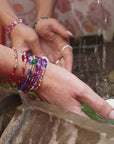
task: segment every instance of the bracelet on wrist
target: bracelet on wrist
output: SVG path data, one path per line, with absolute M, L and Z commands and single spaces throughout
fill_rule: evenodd
M 37 19 L 33 25 L 33 28 L 34 30 L 38 22 L 42 19 L 48 19 L 48 17 L 44 16 L 45 17 L 41 17 Z
M 14 78 L 17 68 L 18 64 L 18 52 L 14 46 L 12 49 L 14 52 L 14 58 L 15 62 L 14 63 L 14 67 L 11 74 L 10 75 L 7 81 L 3 82 L 0 82 L 0 84 L 4 84 L 9 83 L 10 86 L 13 87 L 17 87 L 17 90 L 22 92 L 25 93 L 32 91 L 33 91 L 37 90 L 40 86 L 45 72 L 47 66 L 47 62 L 48 62 L 44 57 L 42 58 L 43 57 L 38 57 L 32 54 L 28 53 L 25 52 L 21 54 L 22 63 L 23 63 L 21 72 L 19 78 L 15 84 L 13 83 L 12 82 Z M 27 67 L 28 69 L 28 73 L 26 77 L 24 82 L 23 83 L 24 74 Z M 28 67 L 25 66 L 28 65 Z
M 8 36 L 9 38 L 10 36 L 10 34 L 13 29 L 16 25 L 21 23 L 22 24 L 26 24 L 27 26 L 27 24 L 24 19 L 19 19 L 17 20 L 16 20 L 12 22 L 8 25 L 6 29 Z
M 13 70 L 7 81 L 1 82 L 0 83 L 0 84 L 4 84 L 9 83 L 10 85 L 11 86 L 12 86 L 12 82 L 11 84 L 13 78 L 15 75 L 17 69 L 18 59 L 18 55 L 17 51 L 15 47 L 12 48 L 12 49 L 14 52 L 14 56 L 15 62 Z
M 32 54 L 32 55 L 29 53 L 27 53 L 29 63 L 29 67 L 27 76 L 24 83 L 22 84 L 20 83 L 17 87 L 19 91 L 23 91 L 23 93 L 25 93 L 36 90 L 39 88 L 42 82 L 43 77 L 45 72 L 45 70 L 47 66 L 47 60 L 44 58 L 38 57 Z

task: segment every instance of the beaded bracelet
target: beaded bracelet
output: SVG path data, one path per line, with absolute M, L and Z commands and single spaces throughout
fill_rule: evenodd
M 40 60 L 35 63 L 36 66 L 35 71 L 31 79 L 31 81 L 28 86 L 28 88 L 23 92 L 25 93 L 33 90 L 34 85 L 36 82 L 40 73 L 41 69 L 42 62 L 40 56 L 39 59 Z
M 13 70 L 7 81 L 3 82 L 0 82 L 0 84 L 4 84 L 9 83 L 12 87 L 12 83 L 11 82 L 15 74 L 17 68 L 18 56 L 17 51 L 15 47 L 13 47 L 12 50 L 14 51 L 14 55 L 15 63 Z
M 22 72 L 19 79 L 15 85 L 10 85 L 13 87 L 17 87 L 18 84 L 21 83 L 22 78 L 23 80 L 25 70 L 26 64 L 28 60 L 28 56 L 27 58 L 26 53 L 25 51 L 22 56 L 23 67 L 22 68 Z
M 43 77 L 45 73 L 45 70 L 47 66 L 47 62 L 49 62 L 45 59 L 43 59 L 44 65 L 43 64 L 43 69 L 38 82 L 36 88 L 35 86 L 34 90 L 37 90 L 41 85 Z
M 29 83 L 31 79 L 32 75 L 33 71 L 32 73 L 33 67 L 32 62 L 33 58 L 30 53 L 27 53 L 27 55 L 29 63 L 30 68 L 29 68 L 27 76 L 25 81 L 23 85 L 21 85 L 21 83 L 17 86 L 18 90 L 26 91 L 24 90 L 26 90 Z
M 37 19 L 33 25 L 33 28 L 34 30 L 38 22 L 42 19 L 48 19 L 48 17 L 44 16 L 45 17 L 41 17 Z
M 16 20 L 12 22 L 7 26 L 6 30 L 8 34 L 9 39 L 10 37 L 10 33 L 16 25 L 21 23 L 22 24 L 26 24 L 27 25 L 24 19 L 19 19 L 17 20 Z
M 32 87 L 31 87 L 30 91 L 34 90 L 34 89 L 36 86 L 39 80 L 39 78 L 42 72 L 42 65 L 43 67 L 42 59 L 40 59 L 39 62 L 40 65 L 39 65 L 36 76 L 35 75 L 34 83 L 32 83 Z M 39 59 L 39 57 L 36 58 Z
M 13 70 L 7 81 L 3 82 L 0 82 L 0 84 L 4 84 L 9 83 L 11 87 L 15 87 L 17 86 L 18 91 L 23 91 L 24 93 L 34 90 L 36 90 L 41 84 L 42 79 L 47 65 L 47 60 L 43 58 L 39 57 L 36 57 L 35 55 L 28 53 L 24 52 L 21 57 L 22 57 L 23 67 L 22 66 L 22 71 L 20 75 L 20 77 L 16 84 L 14 85 L 12 84 L 12 80 L 14 76 L 17 69 L 18 61 L 18 55 L 17 51 L 15 47 L 13 47 L 14 55 L 15 62 Z M 23 84 L 21 82 L 22 78 L 23 79 L 26 66 L 27 62 L 29 62 L 29 67 L 27 76 Z

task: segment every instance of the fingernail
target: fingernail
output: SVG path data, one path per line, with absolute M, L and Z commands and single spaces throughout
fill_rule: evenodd
M 67 29 L 67 33 L 72 36 L 74 35 L 69 31 Z
M 109 115 L 109 119 L 114 120 L 114 110 L 112 110 Z

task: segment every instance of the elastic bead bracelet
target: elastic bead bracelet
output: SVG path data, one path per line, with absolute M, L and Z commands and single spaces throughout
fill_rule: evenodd
M 37 57 L 38 62 L 37 60 L 38 63 L 38 67 L 36 71 L 37 71 L 33 81 L 32 80 L 31 88 L 30 86 L 29 91 L 32 91 L 36 85 L 39 78 L 40 72 L 41 74 L 42 63 L 42 59 L 39 57 Z
M 21 19 L 17 19 L 19 20 L 16 20 L 12 22 L 7 26 L 6 30 L 9 38 L 10 38 L 10 33 L 16 25 L 22 23 L 22 24 L 26 24 L 27 25 L 25 21 L 26 20 Z
M 45 17 L 41 17 L 37 19 L 33 25 L 33 28 L 34 30 L 38 22 L 42 19 L 48 19 L 48 17 L 44 16 Z
M 29 65 L 28 73 L 26 78 L 23 84 L 20 83 L 22 82 L 19 83 L 17 87 L 18 91 L 23 91 L 23 93 L 26 93 L 36 89 L 40 86 L 43 78 L 43 74 L 44 75 L 47 64 L 47 60 L 40 57 L 36 57 L 35 55 L 28 53 L 27 54 Z M 25 59 L 24 57 L 23 55 L 23 59 Z
M 29 84 L 31 81 L 34 69 L 34 65 L 32 63 L 33 59 L 34 60 L 33 56 L 29 53 L 27 53 L 29 63 L 30 67 L 30 76 L 29 74 L 28 80 L 25 86 L 22 86 L 22 90 L 25 94 L 26 89 L 28 88 Z
M 30 68 L 28 69 L 28 73 L 24 83 L 23 86 L 20 82 L 20 85 L 19 83 L 17 87 L 18 91 L 25 91 L 27 87 L 28 83 L 29 83 L 32 76 L 32 63 L 31 59 L 32 61 L 31 57 L 32 58 L 30 54 L 28 52 L 27 55 L 29 63 Z
M 37 90 L 41 85 L 43 79 L 44 73 L 45 75 L 45 70 L 47 66 L 47 60 L 45 59 L 43 59 L 44 65 L 43 64 L 43 69 L 38 82 L 36 88 L 35 86 L 34 90 Z
M 34 65 L 35 66 L 34 71 L 28 86 L 27 85 L 27 89 L 23 92 L 25 93 L 29 91 L 30 91 L 30 89 L 31 87 L 37 72 L 38 66 L 35 56 L 34 54 L 33 57 L 34 59 L 32 61 L 32 65 Z
M 14 56 L 15 62 L 13 70 L 7 81 L 3 82 L 0 82 L 0 84 L 4 84 L 9 83 L 11 87 L 12 85 L 12 83 L 11 82 L 15 74 L 17 67 L 18 56 L 17 51 L 15 47 L 12 48 L 12 49 L 14 52 Z
M 22 72 L 19 79 L 15 85 L 12 85 L 12 87 L 17 87 L 18 84 L 21 83 L 22 78 L 23 80 L 25 70 L 26 64 L 28 60 L 28 58 L 26 54 L 26 53 L 25 51 L 22 55 L 22 61 L 23 63 Z

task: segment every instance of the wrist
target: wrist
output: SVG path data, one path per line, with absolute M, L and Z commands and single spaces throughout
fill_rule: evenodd
M 12 30 L 17 26 L 15 25 L 22 24 L 26 24 L 25 20 L 21 19 L 17 19 L 19 20 L 16 20 L 12 22 L 7 26 L 6 30 L 9 37 L 10 37 L 10 34 Z
M 2 69 L 1 76 L 4 76 L 9 79 L 8 80 L 3 82 L 0 82 L 0 84 L 4 84 L 9 83 L 10 86 L 13 87 L 17 87 L 17 89 L 23 91 L 25 93 L 29 92 L 30 91 L 37 90 L 40 86 L 42 82 L 45 72 L 45 70 L 47 66 L 47 60 L 44 58 L 38 57 L 32 54 L 28 53 L 26 55 L 25 51 L 24 53 L 22 53 L 16 50 L 17 49 L 13 47 L 12 49 L 8 50 L 9 51 L 9 55 L 7 60 L 6 62 L 6 66 L 3 71 Z M 12 83 L 13 81 L 17 83 Z M 4 61 L 2 63 L 1 67 L 2 66 Z M 7 68 L 8 70 L 8 71 L 6 70 Z
M 34 90 L 34 91 L 38 89 L 40 86 L 42 82 L 42 80 L 44 76 L 46 67 L 47 67 L 47 60 L 43 58 L 35 56 L 35 55 L 29 53 L 28 52 L 26 56 L 27 56 L 29 66 L 27 75 L 25 80 L 23 84 L 21 83 L 17 86 L 18 90 L 20 90 L 24 92 L 25 93 L 29 92 Z
M 53 16 L 53 12 L 49 11 L 50 12 L 46 12 L 46 13 L 41 11 L 41 13 L 39 10 L 37 17 L 38 20 L 40 17 L 45 17 L 52 18 Z
M 39 17 L 34 23 L 33 26 L 33 28 L 34 30 L 37 24 L 40 20 L 48 19 L 48 17 L 44 16 L 43 17 Z

